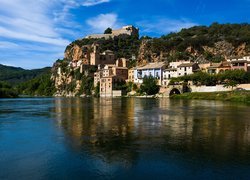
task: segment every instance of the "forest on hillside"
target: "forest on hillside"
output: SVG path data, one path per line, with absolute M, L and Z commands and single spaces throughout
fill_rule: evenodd
M 39 96 L 51 96 L 53 95 L 55 91 L 55 87 L 54 83 L 51 79 L 51 68 L 47 67 L 46 68 L 29 70 L 24 69 L 16 67 L 1 65 L 0 66 L 0 96 L 1 98 L 6 97 L 17 97 L 18 95 Z

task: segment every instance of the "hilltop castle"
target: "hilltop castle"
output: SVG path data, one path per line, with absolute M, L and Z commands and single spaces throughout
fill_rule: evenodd
M 94 39 L 106 38 L 105 39 L 113 38 L 120 35 L 137 36 L 139 36 L 139 28 L 137 28 L 131 25 L 126 25 L 128 26 L 124 26 L 120 29 L 114 30 L 113 29 L 111 34 L 94 34 L 86 36 L 85 38 L 92 39 L 90 38 Z

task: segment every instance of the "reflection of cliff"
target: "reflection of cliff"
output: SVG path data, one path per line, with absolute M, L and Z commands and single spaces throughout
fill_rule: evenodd
M 123 160 L 124 161 L 133 161 L 136 157 L 137 153 L 126 148 L 128 146 L 133 144 L 132 134 L 134 125 L 131 117 L 133 116 L 133 110 L 134 108 L 130 101 L 129 103 L 124 103 L 122 99 L 108 99 L 102 98 L 98 99 L 64 98 L 57 98 L 55 104 L 56 102 L 56 113 L 58 122 L 65 132 L 72 140 L 73 146 L 80 150 L 81 149 L 87 149 L 90 153 L 102 155 L 109 161 Z
M 247 106 L 241 106 L 228 103 L 209 101 L 183 101 L 163 99 L 136 99 L 132 98 L 116 99 L 107 99 L 103 98 L 99 99 L 70 99 L 56 98 L 56 113 L 58 122 L 70 139 L 71 145 L 80 151 L 85 150 L 95 156 L 104 156 L 107 162 L 120 161 L 124 161 L 130 164 L 137 159 L 141 152 L 152 152 L 155 150 L 162 152 L 169 153 L 173 151 L 179 153 L 187 153 L 192 156 L 202 155 L 207 158 L 227 160 L 231 158 L 241 158 L 250 159 L 249 151 L 250 145 L 250 122 L 248 119 L 248 111 Z

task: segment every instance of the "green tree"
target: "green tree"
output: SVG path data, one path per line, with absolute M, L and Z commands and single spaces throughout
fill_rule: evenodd
M 104 32 L 104 34 L 112 34 L 112 30 L 109 26 Z
M 230 86 L 232 91 L 233 89 L 233 88 L 238 86 L 238 83 L 234 80 L 229 80 L 225 82 L 227 83 L 223 85 L 225 86 L 223 87 L 229 88 Z
M 153 78 L 155 77 L 150 76 L 148 77 L 146 75 L 143 79 L 143 82 L 140 88 L 141 88 L 141 91 L 146 93 L 148 95 L 153 95 L 158 93 L 160 88 L 157 84 L 157 79 Z
M 11 85 L 5 82 L 1 82 L 0 80 L 0 98 L 13 98 L 18 97 L 18 95 L 15 89 L 13 89 Z
M 99 97 L 100 95 L 100 82 L 98 82 L 96 87 L 94 88 L 94 92 L 95 94 L 94 93 L 95 97 Z

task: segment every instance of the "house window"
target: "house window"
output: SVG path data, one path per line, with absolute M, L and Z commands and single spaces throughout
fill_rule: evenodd
M 142 71 L 138 71 L 138 75 L 137 73 L 138 78 L 142 78 Z

